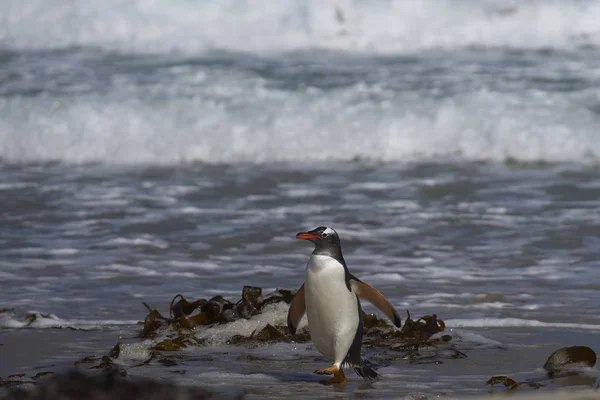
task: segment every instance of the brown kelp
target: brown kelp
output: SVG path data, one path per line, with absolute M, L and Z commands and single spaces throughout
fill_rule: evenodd
M 216 296 L 209 299 L 199 299 L 189 302 L 181 293 L 175 296 L 169 305 L 169 317 L 165 317 L 156 309 L 144 304 L 148 311 L 143 323 L 144 326 L 138 337 L 142 338 L 155 338 L 160 334 L 169 334 L 173 339 L 161 341 L 155 346 L 155 350 L 171 351 L 179 349 L 187 344 L 204 345 L 201 334 L 197 334 L 200 328 L 226 324 L 241 319 L 247 319 L 260 314 L 266 305 L 282 302 L 289 304 L 295 294 L 295 290 L 279 289 L 265 296 L 262 295 L 262 289 L 258 287 L 244 286 L 240 300 L 234 304 L 221 296 Z M 424 316 L 416 320 L 411 319 L 410 314 L 407 310 L 408 317 L 400 330 L 396 328 L 385 320 L 373 315 L 364 315 L 364 341 L 366 346 L 403 350 L 403 346 L 415 346 L 435 344 L 428 339 L 434 334 L 444 331 L 446 324 L 435 315 Z M 310 340 L 310 333 L 306 327 L 299 329 L 295 335 L 291 335 L 285 324 L 278 325 L 266 324 L 247 336 L 233 335 L 227 343 L 234 345 L 242 345 L 275 342 L 305 342 Z M 451 336 L 445 336 L 435 342 L 448 342 Z

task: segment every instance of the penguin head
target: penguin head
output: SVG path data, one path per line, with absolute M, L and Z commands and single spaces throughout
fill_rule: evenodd
M 341 245 L 339 237 L 336 231 L 329 227 L 324 227 L 322 226 L 307 232 L 301 232 L 296 235 L 297 239 L 307 240 L 315 244 L 315 254 L 326 254 L 334 256 L 341 255 Z

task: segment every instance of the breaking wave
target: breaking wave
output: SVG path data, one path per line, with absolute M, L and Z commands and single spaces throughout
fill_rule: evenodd
M 444 100 L 415 100 L 396 95 L 390 99 L 372 100 L 363 98 L 377 96 L 379 88 L 357 85 L 349 88 L 314 94 L 306 92 L 273 92 L 259 99 L 250 91 L 231 96 L 231 105 L 204 97 L 166 99 L 162 101 L 143 101 L 139 99 L 95 96 L 50 101 L 45 97 L 0 99 L 0 159 L 10 162 L 55 161 L 71 163 L 144 164 L 174 164 L 192 162 L 220 164 L 287 162 L 313 163 L 318 162 L 363 160 L 379 162 L 397 162 L 444 159 L 496 161 L 515 160 L 526 162 L 596 162 L 600 154 L 600 143 L 597 139 L 598 118 L 594 113 L 559 94 L 544 96 L 482 92 L 468 93 Z
M 3 2 L 0 6 L 0 46 L 37 49 L 90 46 L 116 51 L 149 53 L 178 51 L 196 53 L 217 49 L 231 51 L 290 51 L 318 48 L 355 52 L 399 53 L 432 48 L 453 48 L 469 46 L 504 46 L 516 48 L 566 48 L 600 44 L 600 33 L 597 22 L 600 18 L 600 3 L 588 0 L 566 1 L 531 0 L 526 2 L 494 0 L 479 1 L 459 0 L 384 0 L 369 2 L 354 0 L 270 0 L 261 2 L 243 1 L 215 1 L 164 0 L 144 1 L 114 0 L 81 2 L 73 0 L 56 3 L 43 0 L 33 0 L 25 2 Z

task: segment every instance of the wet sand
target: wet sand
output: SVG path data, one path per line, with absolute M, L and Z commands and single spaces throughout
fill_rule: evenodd
M 453 335 L 452 346 L 438 346 L 422 349 L 417 357 L 408 358 L 401 353 L 383 349 L 363 349 L 367 358 L 385 378 L 373 383 L 365 382 L 350 372 L 346 384 L 327 387 L 317 383 L 322 378 L 311 373 L 326 364 L 323 358 L 310 344 L 277 343 L 263 346 L 244 347 L 232 346 L 206 347 L 187 347 L 181 351 L 168 352 L 168 361 L 143 363 L 146 350 L 153 342 L 135 338 L 141 327 L 132 326 L 124 329 L 82 331 L 58 329 L 33 330 L 27 329 L 0 331 L 0 376 L 5 379 L 10 374 L 24 373 L 29 378 L 40 372 L 64 372 L 84 357 L 98 357 L 106 354 L 120 338 L 121 354 L 115 361 L 117 367 L 124 369 L 128 376 L 156 378 L 160 380 L 212 389 L 224 394 L 240 391 L 248 398 L 278 399 L 287 398 L 328 398 L 332 396 L 371 398 L 408 398 L 461 397 L 504 392 L 504 387 L 485 387 L 490 376 L 506 375 L 518 382 L 538 382 L 544 386 L 534 393 L 544 396 L 555 393 L 562 398 L 567 395 L 556 391 L 568 387 L 568 395 L 585 396 L 597 396 L 598 392 L 578 392 L 584 389 L 597 388 L 600 374 L 597 369 L 587 369 L 575 376 L 551 379 L 546 376 L 542 366 L 550 354 L 558 348 L 573 345 L 586 345 L 599 352 L 600 332 L 526 328 L 522 329 L 462 329 L 449 327 L 445 333 Z M 467 358 L 455 358 L 454 350 L 459 350 Z M 519 393 L 529 393 L 534 389 L 522 389 Z

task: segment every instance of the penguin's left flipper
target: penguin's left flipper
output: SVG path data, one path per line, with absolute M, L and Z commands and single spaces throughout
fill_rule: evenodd
M 305 301 L 305 296 L 304 283 L 298 290 L 291 302 L 290 305 L 287 318 L 287 322 L 288 328 L 291 334 L 294 335 L 302 318 L 304 315 L 306 310 Z
M 378 291 L 374 288 L 351 275 L 350 278 L 350 284 L 354 292 L 360 297 L 369 301 L 370 302 L 381 311 L 393 322 L 396 327 L 401 328 L 401 318 L 390 302 Z

